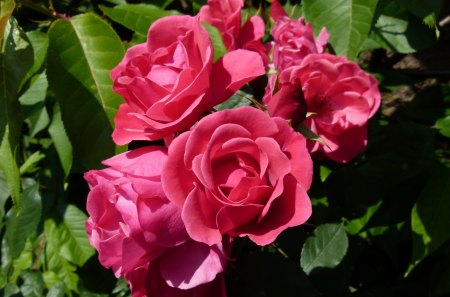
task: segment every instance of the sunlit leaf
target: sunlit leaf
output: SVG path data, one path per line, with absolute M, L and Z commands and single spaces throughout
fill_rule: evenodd
M 6 32 L 0 55 L 0 169 L 4 173 L 7 183 L 9 192 L 13 199 L 15 207 L 20 210 L 21 204 L 20 200 L 21 193 L 19 172 L 17 162 L 19 143 L 21 131 L 22 119 L 20 105 L 18 99 L 18 92 L 19 86 L 25 74 L 32 65 L 33 61 L 33 50 L 26 36 L 21 30 L 13 19 L 10 19 L 6 27 Z
M 43 293 L 44 289 L 44 284 L 43 280 L 42 275 L 40 272 L 34 271 L 27 271 L 22 274 L 23 281 L 25 282 L 21 285 L 20 289 L 23 296 L 36 297 L 41 297 Z
M 53 240 L 49 240 L 46 245 L 45 253 L 47 264 L 47 266 L 50 271 L 54 272 L 53 277 L 57 278 L 58 281 L 54 284 L 60 286 L 59 284 L 61 281 L 64 285 L 65 292 L 78 291 L 78 284 L 79 278 L 76 272 L 76 266 L 72 264 L 59 254 L 59 245 L 58 241 Z M 55 294 L 60 292 L 60 288 L 55 292 Z
M 251 106 L 251 101 L 247 98 L 251 98 L 252 95 L 239 90 L 236 93 L 227 100 L 224 102 L 214 107 L 217 110 L 231 109 L 236 108 L 242 106 Z
M 441 134 L 447 137 L 450 137 L 450 116 L 446 116 L 446 117 L 439 119 L 436 121 L 435 128 L 437 128 Z
M 219 30 L 215 27 L 207 23 L 203 22 L 202 24 L 208 32 L 209 35 L 214 49 L 214 61 L 216 61 L 221 57 L 227 52 L 227 50 L 225 46 L 221 35 Z
M 431 46 L 436 40 L 436 36 L 434 31 L 427 27 L 417 22 L 389 16 L 385 15 L 381 15 L 375 25 L 372 31 L 371 38 L 378 43 L 381 47 L 401 53 L 413 53 L 419 50 Z
M 300 261 L 301 266 L 306 273 L 310 274 L 314 269 L 323 267 L 332 268 L 336 267 L 342 260 L 347 252 L 348 244 L 348 239 L 343 224 L 325 224 L 317 227 L 314 231 L 314 235 L 307 239 L 302 249 Z
M 66 178 L 70 172 L 72 165 L 73 159 L 72 150 L 72 146 L 66 132 L 61 116 L 60 108 L 58 104 L 55 104 L 53 111 L 53 116 L 52 121 L 48 129 L 48 131 L 52 139 L 54 144 Z
M 414 234 L 413 239 L 413 263 L 409 270 L 418 263 L 425 257 L 437 249 L 450 238 L 450 220 L 448 219 L 450 215 L 450 168 L 442 166 L 428 181 L 425 187 L 421 193 L 413 209 L 411 218 L 412 230 Z
M 178 14 L 178 11 L 166 11 L 157 6 L 149 4 L 122 4 L 116 6 L 112 8 L 101 5 L 99 6 L 102 11 L 110 18 L 114 21 L 128 28 L 145 36 L 147 35 L 147 32 L 151 24 L 158 19 L 165 16 Z
M 22 80 L 22 85 L 30 78 L 39 71 L 41 70 L 46 60 L 47 52 L 49 43 L 47 34 L 39 31 L 30 31 L 26 33 L 26 34 L 32 46 L 34 54 L 34 62 L 32 67 L 28 71 L 23 81 Z
M 42 205 L 41 198 L 39 192 L 39 184 L 35 184 L 24 189 L 23 194 L 23 205 L 21 210 L 18 215 L 15 208 L 10 209 L 7 215 L 6 226 L 6 238 L 9 248 L 11 257 L 16 258 L 20 255 L 25 246 L 25 243 L 28 237 L 32 235 L 36 232 L 40 220 Z
M 302 0 L 304 13 L 306 20 L 312 22 L 316 35 L 324 26 L 330 34 L 329 42 L 333 47 L 337 55 L 346 55 L 350 60 L 354 60 L 369 34 L 378 0 L 339 0 L 335 1 L 323 0 Z
M 51 219 L 46 220 L 45 225 L 45 231 L 49 239 L 58 250 L 59 255 L 63 257 L 67 260 L 79 266 L 83 265 L 94 253 L 94 249 L 90 246 L 85 229 L 84 225 L 87 218 L 85 214 L 73 205 L 69 205 L 64 211 L 61 223 Z
M 73 17 L 69 20 L 59 20 L 53 23 L 49 31 L 50 42 L 48 60 L 48 77 L 51 88 L 55 93 L 61 108 L 63 122 L 74 149 L 74 153 L 86 168 L 100 167 L 101 161 L 114 154 L 115 148 L 111 138 L 113 120 L 119 105 L 122 101 L 121 97 L 112 91 L 112 82 L 109 76 L 110 70 L 118 64 L 124 55 L 123 46 L 118 36 L 108 24 L 93 14 L 84 14 Z
M 8 20 L 12 13 L 15 7 L 15 4 L 13 0 L 4 0 L 0 1 L 0 45 L 1 43 L 5 32 L 5 28 L 7 24 Z

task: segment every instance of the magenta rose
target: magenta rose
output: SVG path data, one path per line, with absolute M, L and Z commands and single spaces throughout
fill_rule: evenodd
M 226 254 L 221 242 L 216 245 L 210 246 L 194 241 L 188 236 L 183 223 L 180 209 L 167 199 L 161 185 L 160 176 L 163 164 L 167 156 L 167 150 L 162 147 L 146 147 L 118 155 L 105 161 L 106 169 L 89 171 L 84 175 L 91 189 L 87 202 L 87 209 L 90 216 L 85 225 L 91 245 L 98 250 L 100 263 L 107 268 L 111 267 L 117 277 L 122 276 L 134 275 L 141 267 L 156 266 L 158 271 L 151 271 L 158 276 L 156 281 L 164 280 L 164 285 L 179 290 L 190 289 L 213 281 L 218 273 L 223 272 L 226 262 Z M 135 285 L 129 280 L 131 286 Z
M 212 281 L 195 287 L 190 289 L 180 289 L 169 286 L 159 272 L 159 263 L 153 262 L 149 264 L 151 265 L 143 266 L 125 275 L 126 280 L 130 284 L 132 295 L 134 297 L 147 297 L 149 296 L 162 297 L 227 297 L 223 273 L 218 274 L 216 278 Z M 178 268 L 182 268 L 182 262 Z M 185 255 L 188 257 L 192 255 Z
M 220 32 L 225 45 L 228 50 L 241 49 L 247 49 L 259 53 L 266 65 L 267 63 L 266 49 L 261 41 L 265 33 L 265 25 L 263 20 L 257 16 L 252 16 L 241 28 L 241 12 L 245 2 L 242 0 L 208 0 L 207 5 L 202 6 L 199 13 L 200 20 L 205 22 L 217 28 Z
M 191 131 L 183 133 L 174 140 L 169 149 L 168 158 L 163 170 L 162 177 L 163 187 L 169 199 L 182 209 L 182 219 L 191 238 L 209 245 L 220 243 L 224 234 L 234 237 L 247 236 L 259 245 L 270 244 L 286 228 L 303 224 L 311 215 L 311 204 L 307 193 L 312 177 L 312 161 L 307 151 L 305 138 L 297 133 L 282 118 L 271 118 L 260 110 L 250 107 L 241 107 L 236 109 L 219 111 L 203 118 Z
M 201 25 L 198 17 L 182 16 L 169 16 L 160 19 L 153 23 L 149 30 L 146 43 L 134 46 L 129 49 L 120 64 L 111 71 L 111 77 L 114 81 L 113 90 L 123 96 L 125 103 L 120 106 L 115 119 L 115 128 L 113 134 L 113 140 L 120 145 L 128 143 L 133 140 L 155 140 L 171 136 L 175 133 L 186 130 L 200 118 L 203 113 L 212 107 L 224 101 L 243 85 L 258 76 L 264 74 L 264 66 L 262 60 L 256 53 L 245 50 L 239 50 L 230 52 L 213 64 L 214 51 L 208 33 Z M 237 63 L 245 65 L 247 67 L 237 66 Z
M 289 67 L 280 73 L 278 79 L 278 90 L 274 90 L 273 84 L 268 86 L 264 100 L 271 116 L 280 116 L 297 121 L 305 115 L 305 106 L 309 116 L 302 122 L 325 141 L 326 146 L 316 142 L 308 142 L 308 149 L 317 156 L 325 155 L 338 162 L 348 162 L 362 151 L 367 143 L 367 122 L 375 113 L 380 105 L 380 94 L 376 79 L 362 70 L 356 63 L 349 61 L 344 57 L 338 57 L 328 54 L 310 54 L 302 61 L 301 65 Z
M 329 36 L 326 28 L 323 28 L 316 39 L 314 36 L 313 29 L 311 23 L 305 24 L 304 18 L 302 16 L 299 20 L 290 19 L 285 12 L 278 1 L 274 0 L 271 5 L 271 16 L 275 21 L 275 26 L 271 31 L 274 40 L 273 45 L 273 62 L 275 67 L 280 71 L 292 65 L 299 65 L 306 56 L 313 53 L 324 53 Z

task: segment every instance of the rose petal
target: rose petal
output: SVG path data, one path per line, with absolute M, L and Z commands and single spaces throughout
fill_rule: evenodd
M 224 271 L 225 262 L 226 262 L 218 246 L 211 246 L 190 240 L 185 243 L 169 250 L 161 257 L 160 268 L 161 274 L 169 286 L 182 289 L 190 289 L 200 285 L 208 283 L 214 280 L 218 274 Z

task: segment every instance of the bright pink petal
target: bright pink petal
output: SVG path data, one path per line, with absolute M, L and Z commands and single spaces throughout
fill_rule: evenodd
M 227 99 L 244 85 L 259 76 L 265 74 L 265 69 L 264 64 L 259 54 L 245 50 L 235 50 L 226 54 L 217 61 L 213 66 L 210 83 L 211 84 L 212 100 L 212 106 L 214 106 L 221 103 Z
M 272 0 L 272 2 L 270 8 L 270 15 L 273 20 L 277 21 L 279 18 L 284 17 L 288 17 L 287 13 L 285 12 L 283 7 L 281 5 L 277 0 Z
M 219 244 L 222 240 L 222 236 L 217 228 L 216 221 L 216 213 L 207 200 L 205 194 L 196 187 L 188 196 L 182 210 L 182 218 L 188 233 L 192 239 L 210 245 Z
M 189 289 L 211 282 L 216 278 L 217 274 L 223 272 L 226 261 L 220 250 L 217 246 L 211 246 L 191 240 L 177 247 L 169 249 L 161 258 L 160 265 L 161 274 L 169 286 L 182 289 Z
M 161 179 L 163 188 L 169 200 L 176 205 L 181 208 L 189 194 L 193 190 L 195 177 L 191 171 L 186 166 L 184 162 L 184 155 L 186 148 L 186 143 L 190 137 L 191 132 L 186 132 L 174 139 L 169 148 L 168 158 L 161 174 Z

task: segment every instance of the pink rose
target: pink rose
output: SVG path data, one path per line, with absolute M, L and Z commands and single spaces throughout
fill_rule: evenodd
M 275 21 L 275 27 L 270 31 L 274 39 L 273 60 L 274 66 L 280 71 L 292 65 L 299 65 L 306 56 L 313 53 L 323 53 L 330 35 L 324 27 L 315 40 L 311 23 L 305 24 L 304 18 L 302 16 L 299 20 L 290 19 L 284 11 L 279 2 L 275 0 L 271 5 L 271 16 Z
M 205 22 L 217 28 L 221 34 L 225 45 L 228 50 L 243 49 L 254 51 L 260 54 L 266 65 L 267 62 L 266 49 L 261 41 L 265 33 L 265 25 L 263 20 L 257 16 L 252 16 L 241 28 L 241 12 L 244 5 L 243 0 L 208 0 L 208 4 L 201 7 L 199 14 L 200 20 Z
M 203 113 L 212 107 L 224 101 L 233 93 L 249 81 L 260 75 L 264 74 L 264 66 L 259 56 L 255 53 L 244 50 L 239 50 L 230 52 L 213 64 L 213 48 L 208 33 L 201 25 L 198 17 L 182 16 L 169 16 L 160 19 L 152 24 L 148 33 L 147 43 L 134 46 L 129 49 L 120 64 L 111 71 L 111 77 L 114 81 L 113 90 L 123 96 L 126 102 L 120 106 L 115 119 L 115 128 L 113 134 L 114 141 L 120 145 L 128 143 L 133 140 L 155 140 L 171 136 L 175 133 L 186 130 L 200 118 Z M 246 65 L 246 67 L 236 67 L 237 63 Z M 216 80 L 220 76 L 220 83 Z
M 182 297 L 227 297 L 226 292 L 224 278 L 223 274 L 218 274 L 216 278 L 212 281 L 190 289 L 180 289 L 169 286 L 167 284 L 159 272 L 158 263 L 153 262 L 147 266 L 143 266 L 125 275 L 125 278 L 130 284 L 132 295 L 134 297 Z M 182 268 L 181 264 L 177 267 Z
M 164 280 L 165 286 L 181 289 L 189 289 L 213 281 L 218 273 L 223 272 L 226 262 L 226 256 L 221 241 L 216 245 L 211 246 L 191 240 L 186 231 L 182 221 L 180 209 L 167 199 L 161 186 L 160 173 L 167 156 L 166 148 L 160 147 L 146 147 L 124 153 L 109 159 L 103 163 L 110 168 L 89 171 L 84 175 L 91 189 L 87 202 L 87 209 L 90 216 L 86 224 L 86 228 L 91 245 L 96 248 L 99 253 L 99 261 L 107 268 L 111 267 L 117 277 L 121 276 L 134 275 L 136 270 L 149 265 L 156 265 L 158 278 Z M 130 286 L 134 285 L 130 280 Z
M 264 101 L 268 108 L 269 112 L 272 116 L 285 116 L 284 118 L 297 120 L 304 116 L 304 105 L 309 115 L 303 123 L 324 140 L 327 145 L 324 146 L 318 142 L 308 142 L 308 149 L 317 156 L 324 155 L 338 162 L 348 162 L 362 151 L 367 143 L 367 123 L 380 106 L 380 94 L 376 79 L 362 70 L 356 63 L 349 61 L 344 57 L 338 57 L 328 54 L 311 54 L 306 57 L 299 66 L 292 66 L 281 72 L 278 78 L 278 89 L 273 95 L 274 89 L 270 84 L 266 90 Z M 296 96 L 291 90 L 300 90 L 304 93 L 298 92 Z M 272 105 L 279 109 L 271 108 Z M 278 107 L 284 106 L 284 110 Z M 291 94 L 286 96 L 282 94 Z
M 195 240 L 211 245 L 220 243 L 225 233 L 231 237 L 247 236 L 259 245 L 270 244 L 286 228 L 302 224 L 308 219 L 311 213 L 311 204 L 307 193 L 312 177 L 312 161 L 307 151 L 305 138 L 297 133 L 282 118 L 271 118 L 260 110 L 250 107 L 241 107 L 236 109 L 219 111 L 203 118 L 191 131 L 183 133 L 174 140 L 169 149 L 168 158 L 162 173 L 162 183 L 167 196 L 173 203 L 182 208 L 182 217 L 189 235 Z

